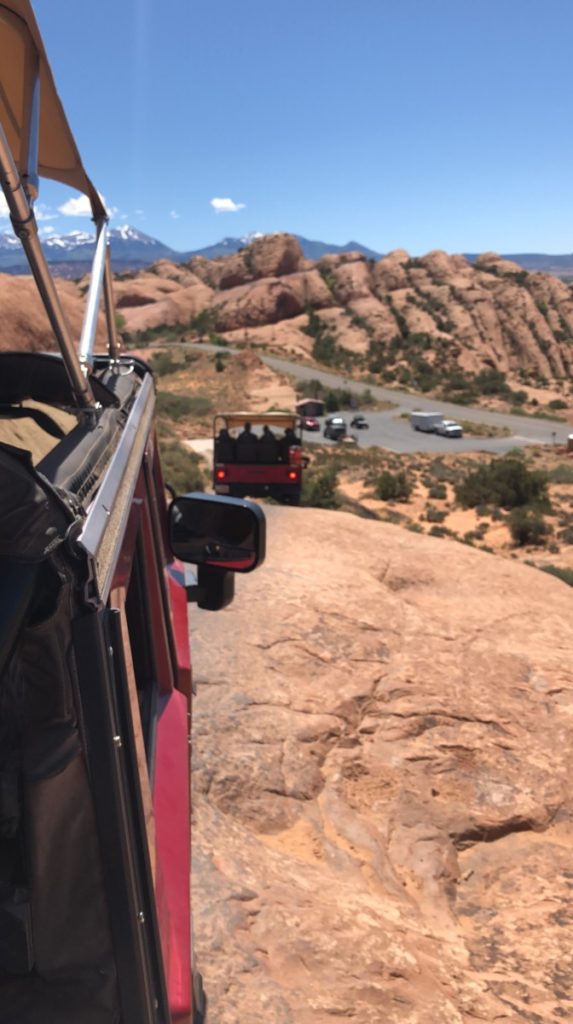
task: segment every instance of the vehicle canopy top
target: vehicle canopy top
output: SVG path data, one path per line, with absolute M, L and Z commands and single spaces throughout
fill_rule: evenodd
M 230 413 L 218 413 L 214 420 L 214 428 L 216 432 L 219 427 L 220 421 L 224 421 L 224 424 L 227 429 L 242 427 L 247 423 L 258 426 L 262 426 L 266 425 L 270 427 L 296 429 L 300 421 L 300 417 L 296 414 L 292 413 L 274 412 L 260 413 L 252 412 L 234 412 Z
M 89 197 L 95 220 L 106 217 L 105 208 L 95 188 L 86 173 L 54 83 L 50 67 L 30 0 L 0 0 L 0 59 L 2 67 L 2 88 L 0 92 L 0 123 L 3 127 L 19 173 L 31 194 L 37 195 L 37 175 L 55 180 L 75 188 Z

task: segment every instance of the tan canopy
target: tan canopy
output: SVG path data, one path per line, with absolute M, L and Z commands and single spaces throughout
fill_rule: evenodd
M 230 429 L 243 426 L 248 422 L 255 426 L 268 425 L 269 427 L 284 428 L 290 427 L 295 430 L 300 418 L 295 414 L 276 412 L 264 412 L 260 413 L 252 412 L 234 412 L 232 413 L 219 413 L 215 418 L 215 429 L 217 429 L 217 420 L 224 420 L 227 428 Z
M 35 84 L 39 73 L 40 93 L 40 113 L 38 159 L 38 175 L 56 180 L 75 188 L 89 197 L 94 215 L 98 219 L 105 215 L 105 210 L 96 190 L 85 172 L 75 141 L 58 95 L 30 0 L 0 0 L 0 118 L 21 177 L 25 180 L 28 175 L 31 119 Z

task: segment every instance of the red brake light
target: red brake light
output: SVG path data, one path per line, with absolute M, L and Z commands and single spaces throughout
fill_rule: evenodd
M 298 476 L 298 474 L 296 470 L 289 470 L 288 473 L 288 479 L 292 481 L 296 481 Z
M 217 469 L 215 475 L 217 480 L 224 480 L 226 476 L 226 470 L 224 469 Z

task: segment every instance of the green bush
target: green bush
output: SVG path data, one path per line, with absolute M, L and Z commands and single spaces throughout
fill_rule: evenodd
M 551 525 L 547 524 L 538 510 L 525 507 L 518 507 L 513 509 L 509 517 L 508 524 L 512 539 L 517 546 L 534 545 L 541 545 L 545 543 L 545 539 L 552 531 Z
M 403 469 L 395 474 L 385 470 L 378 477 L 375 482 L 375 492 L 377 497 L 385 501 L 389 500 L 408 501 L 412 490 L 412 485 Z
M 183 494 L 189 491 L 197 490 L 204 491 L 205 476 L 200 464 L 200 459 L 197 454 L 188 450 L 178 442 L 170 439 L 164 441 L 160 440 L 159 444 L 163 471 L 164 481 L 172 487 L 177 494 Z
M 539 567 L 543 571 L 555 576 L 570 586 L 573 586 L 573 570 L 568 568 L 548 564 Z
M 437 483 L 431 485 L 428 492 L 428 496 L 433 499 L 446 499 L 447 495 L 447 491 L 445 485 L 442 483 Z
M 573 465 L 568 463 L 560 463 L 549 471 L 549 479 L 552 483 L 563 484 L 569 484 L 573 483 Z
M 172 353 L 165 351 L 163 352 L 157 352 L 152 355 L 149 361 L 150 368 L 156 377 L 168 375 L 178 371 L 182 365 L 173 359 Z
M 177 421 L 189 416 L 201 418 L 212 412 L 212 403 L 208 397 L 196 395 L 192 396 L 171 392 L 160 392 L 157 396 L 157 409 L 158 415 Z
M 534 504 L 548 512 L 549 504 L 547 493 L 548 477 L 543 471 L 530 471 L 522 460 L 505 456 L 478 468 L 468 474 L 462 482 L 455 485 L 456 498 L 463 507 L 475 507 L 479 505 L 495 505 L 507 509 Z
M 561 399 L 554 399 L 547 404 L 550 409 L 558 410 L 567 409 L 568 407 L 568 403 Z
M 320 471 L 307 471 L 304 475 L 301 496 L 301 505 L 329 509 L 336 509 L 341 505 L 337 493 L 337 474 L 334 466 L 328 466 Z
M 217 311 L 212 309 L 204 309 L 193 317 L 190 322 L 190 327 L 200 340 L 214 332 L 216 326 L 217 316 Z
M 447 511 L 438 509 L 434 506 L 428 505 L 425 511 L 425 517 L 428 522 L 433 523 L 442 523 L 447 515 Z

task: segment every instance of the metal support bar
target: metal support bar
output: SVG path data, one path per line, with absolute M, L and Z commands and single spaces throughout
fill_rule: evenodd
M 97 324 L 97 320 L 100 303 L 106 258 L 107 240 L 107 228 L 106 221 L 102 219 L 96 225 L 96 244 L 88 293 L 79 347 L 79 357 L 81 365 L 93 368 L 93 354 Z
M 7 202 L 14 231 L 21 241 L 47 314 L 60 349 L 74 396 L 80 409 L 95 409 L 95 401 L 89 381 L 85 378 L 76 352 L 72 343 L 68 326 L 39 239 L 37 226 L 33 212 L 27 198 L 4 131 L 0 124 L 0 182 Z
M 39 145 L 40 101 L 41 99 L 40 88 L 39 62 L 36 58 L 36 74 L 33 86 L 30 114 L 28 148 L 26 166 L 26 172 L 23 183 L 26 194 L 32 201 L 38 197 L 39 191 L 38 159 Z
M 115 316 L 115 306 L 113 294 L 112 279 L 110 246 L 108 241 L 106 249 L 104 280 L 104 296 L 108 338 L 108 352 L 111 358 L 115 360 L 119 359 L 121 353 L 118 337 Z

